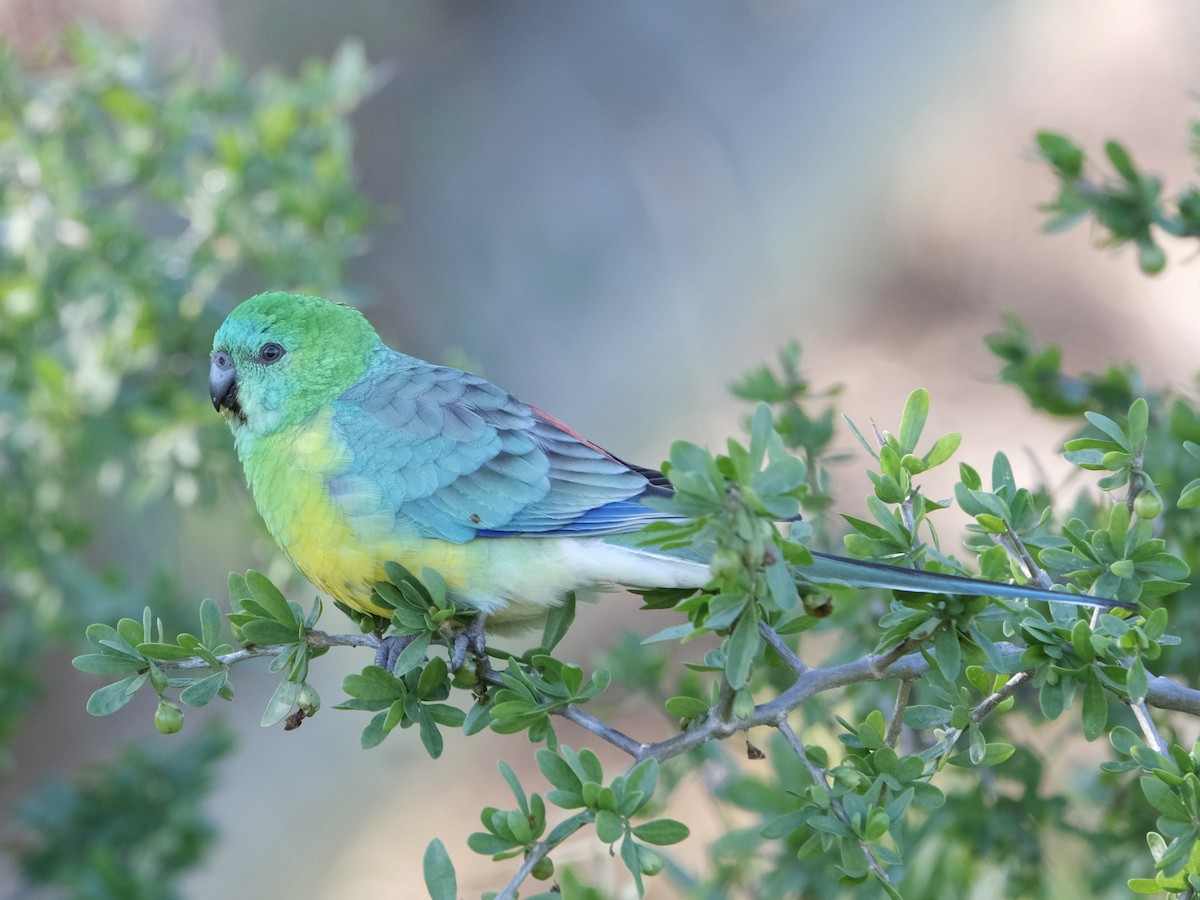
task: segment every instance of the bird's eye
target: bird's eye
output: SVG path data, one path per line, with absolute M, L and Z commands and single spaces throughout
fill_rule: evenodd
M 274 363 L 281 359 L 285 352 L 284 348 L 277 343 L 270 342 L 263 345 L 259 352 L 259 359 L 264 363 L 269 365 Z

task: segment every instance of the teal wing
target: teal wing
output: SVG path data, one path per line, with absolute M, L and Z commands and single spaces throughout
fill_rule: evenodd
M 332 494 L 361 495 L 364 482 L 378 492 L 382 507 L 394 511 L 398 520 L 415 526 L 421 535 L 459 542 L 479 537 L 587 535 L 631 531 L 662 515 L 639 502 L 641 497 L 670 491 L 654 478 L 657 473 L 624 463 L 537 410 L 480 377 L 385 350 L 367 376 L 335 401 L 333 426 L 354 456 L 347 470 L 329 482 Z

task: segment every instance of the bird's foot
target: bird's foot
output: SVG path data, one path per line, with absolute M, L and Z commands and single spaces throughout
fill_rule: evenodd
M 474 619 L 471 624 L 458 633 L 454 640 L 450 661 L 450 671 L 456 671 L 461 668 L 469 650 L 477 659 L 477 672 L 482 680 L 494 674 L 487 655 L 485 633 L 486 615 L 480 613 Z
M 376 651 L 375 664 L 385 669 L 389 672 L 394 672 L 395 665 L 401 653 L 414 639 L 415 635 L 392 635 L 380 639 L 380 643 Z

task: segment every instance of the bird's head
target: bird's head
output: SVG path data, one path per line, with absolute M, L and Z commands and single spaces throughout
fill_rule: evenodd
M 214 406 L 236 432 L 247 428 L 251 434 L 269 433 L 282 425 L 302 422 L 350 387 L 368 367 L 371 354 L 381 343 L 377 333 L 361 314 L 353 308 L 317 297 L 271 292 L 251 297 L 233 310 L 215 335 L 210 368 L 210 393 Z

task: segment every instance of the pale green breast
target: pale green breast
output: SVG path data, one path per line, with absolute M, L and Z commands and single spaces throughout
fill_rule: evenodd
M 331 411 L 324 411 L 303 425 L 282 428 L 269 435 L 257 437 L 242 459 L 258 511 L 279 546 L 312 583 L 335 598 L 356 607 L 373 611 L 365 602 L 376 574 L 375 549 L 364 543 L 350 519 L 339 508 L 327 487 L 327 480 L 343 471 L 350 457 L 348 450 L 335 439 L 330 429 Z

